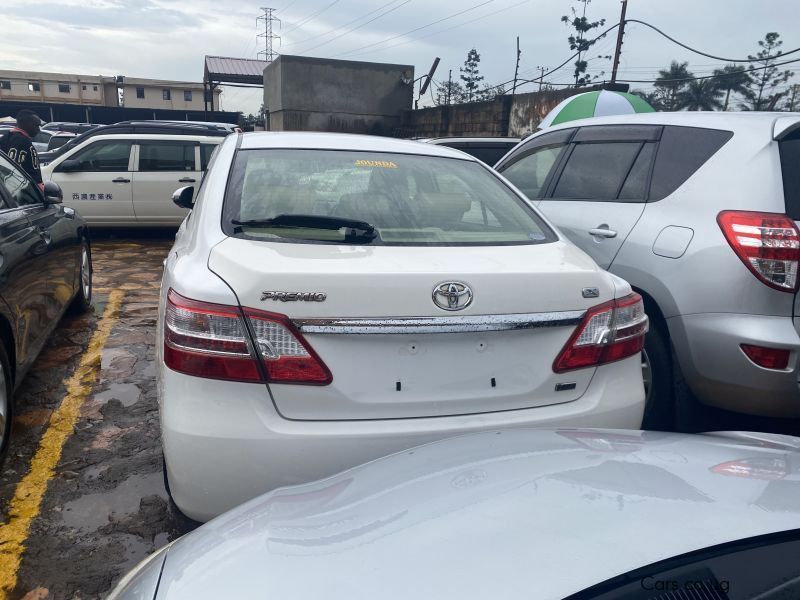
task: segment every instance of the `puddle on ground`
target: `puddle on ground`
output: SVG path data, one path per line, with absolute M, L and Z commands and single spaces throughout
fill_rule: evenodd
M 105 391 L 98 393 L 93 396 L 93 402 L 104 403 L 111 399 L 116 399 L 120 401 L 124 407 L 129 407 L 138 402 L 141 395 L 141 390 L 137 385 L 129 383 L 112 383 Z
M 106 492 L 87 494 L 72 501 L 65 503 L 62 512 L 62 519 L 65 526 L 89 532 L 93 531 L 109 523 L 109 517 L 113 516 L 118 519 L 130 514 L 138 512 L 141 499 L 146 496 L 157 495 L 166 498 L 166 493 L 163 482 L 163 475 L 161 471 L 142 475 L 134 475 L 120 483 L 113 489 Z

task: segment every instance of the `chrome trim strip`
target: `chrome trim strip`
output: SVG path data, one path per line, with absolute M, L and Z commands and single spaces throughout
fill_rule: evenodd
M 577 325 L 586 311 L 572 311 L 491 315 L 400 318 L 326 318 L 296 319 L 292 322 L 303 333 L 330 334 L 410 334 L 455 333 L 501 331 L 570 326 Z

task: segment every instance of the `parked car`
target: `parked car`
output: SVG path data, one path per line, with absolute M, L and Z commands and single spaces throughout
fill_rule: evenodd
M 551 127 L 528 138 L 495 166 L 573 241 L 595 259 L 600 266 L 626 279 L 643 298 L 652 325 L 646 339 L 644 363 L 648 402 L 645 424 L 651 427 L 670 427 L 676 415 L 680 428 L 688 427 L 696 412 L 695 401 L 738 412 L 783 417 L 800 417 L 800 306 L 797 271 L 800 258 L 800 186 L 796 166 L 800 160 L 800 115 L 757 113 L 642 113 L 591 119 Z
M 485 428 L 556 424 L 639 428 L 644 399 L 639 356 L 648 322 L 640 299 L 623 280 L 606 273 L 549 225 L 526 200 L 479 160 L 445 147 L 377 137 L 273 132 L 229 136 L 218 150 L 190 216 L 183 224 L 165 264 L 159 313 L 157 373 L 166 474 L 175 503 L 187 516 L 204 521 L 265 491 L 315 478 L 426 441 Z M 176 202 L 191 207 L 192 187 L 176 191 Z
M 29 176 L 0 151 L 0 257 L 0 386 L 0 466 L 8 449 L 13 415 L 13 395 L 63 314 L 70 307 L 76 311 L 84 311 L 90 306 L 92 293 L 92 271 L 89 233 L 85 221 L 74 210 L 61 206 L 61 191 L 55 183 L 46 182 L 43 193 Z
M 520 138 L 514 137 L 456 137 L 444 137 L 424 139 L 420 140 L 431 144 L 442 145 L 461 150 L 477 158 L 490 166 L 495 164 L 507 153 L 520 142 Z
M 352 598 L 406 599 L 413 597 L 468 600 L 502 599 L 539 600 L 771 599 L 800 597 L 800 561 L 789 558 L 800 555 L 800 438 L 735 432 L 703 435 L 570 429 L 492 431 L 440 441 L 395 454 L 314 483 L 281 489 L 248 502 L 155 552 L 123 579 L 108 600 L 196 600 L 250 597 L 255 589 L 275 598 L 348 600 Z
M 77 134 L 63 131 L 55 131 L 48 141 L 47 150 L 51 151 L 59 148 L 69 141 L 76 137 Z
M 42 152 L 48 150 L 48 144 L 54 132 L 46 129 L 40 129 L 36 136 L 32 139 L 32 143 L 37 152 Z
M 42 126 L 49 130 L 70 132 L 76 134 L 80 134 L 101 126 L 100 124 L 69 122 L 49 122 Z
M 207 167 L 211 154 L 223 138 L 219 137 L 143 133 L 139 134 L 115 134 L 91 136 L 42 168 L 43 179 L 57 182 L 63 190 L 66 205 L 78 210 L 91 225 L 98 227 L 121 226 L 164 226 L 177 227 L 185 217 L 189 210 L 173 204 L 171 196 L 177 186 L 200 183 Z
M 129 121 L 116 124 L 97 127 L 79 135 L 53 151 L 44 152 L 39 154 L 40 163 L 43 167 L 93 136 L 116 134 L 151 134 L 182 135 L 227 136 L 230 132 L 217 128 L 199 124 L 154 122 L 150 121 Z

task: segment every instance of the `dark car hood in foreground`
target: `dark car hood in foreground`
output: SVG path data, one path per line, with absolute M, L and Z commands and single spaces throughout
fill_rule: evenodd
M 212 521 L 176 543 L 167 554 L 157 597 L 174 600 L 248 597 L 312 599 L 504 598 L 561 598 L 627 571 L 687 552 L 743 538 L 800 528 L 800 438 L 759 434 L 686 435 L 651 432 L 596 430 L 513 430 L 458 437 L 387 457 L 316 483 L 283 489 L 259 498 Z

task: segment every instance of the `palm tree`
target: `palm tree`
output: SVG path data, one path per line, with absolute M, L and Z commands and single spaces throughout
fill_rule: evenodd
M 725 98 L 722 109 L 723 111 L 727 111 L 729 103 L 729 99 L 732 92 L 735 93 L 745 94 L 748 90 L 747 85 L 749 79 L 744 66 L 735 64 L 726 66 L 722 69 L 717 69 L 712 73 L 715 77 L 716 87 L 725 93 Z
M 670 111 L 679 109 L 678 102 L 678 95 L 686 86 L 692 74 L 688 69 L 688 62 L 679 63 L 673 60 L 667 70 L 659 70 L 659 75 L 654 84 L 657 93 L 662 99 L 664 110 Z
M 720 99 L 722 95 L 722 90 L 717 87 L 716 82 L 712 79 L 690 81 L 684 90 L 679 93 L 677 97 L 677 108 L 693 111 L 701 111 L 717 110 L 721 109 L 723 105 Z

